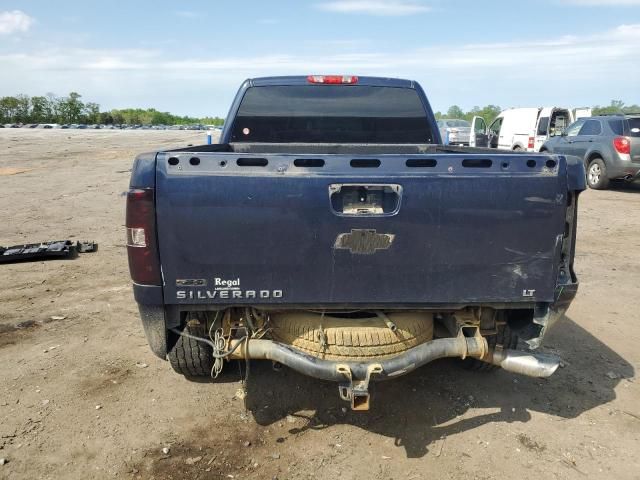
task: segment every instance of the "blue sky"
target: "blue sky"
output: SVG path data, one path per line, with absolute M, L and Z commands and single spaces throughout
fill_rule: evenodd
M 96 101 L 105 109 L 133 106 L 152 107 L 180 114 L 224 116 L 239 84 L 247 77 L 290 74 L 333 73 L 390 76 L 415 79 L 421 83 L 437 111 L 456 103 L 466 109 L 491 103 L 504 107 L 551 105 L 581 106 L 608 103 L 612 98 L 640 104 L 640 0 L 555 0 L 486 2 L 455 0 L 303 0 L 235 1 L 219 0 L 167 1 L 161 0 L 101 1 L 0 0 L 0 95 L 80 92 L 86 101 Z

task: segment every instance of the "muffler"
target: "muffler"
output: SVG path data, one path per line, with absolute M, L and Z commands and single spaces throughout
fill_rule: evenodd
M 554 355 L 539 353 L 533 353 L 501 348 L 498 346 L 494 349 L 489 351 L 481 360 L 488 363 L 498 366 L 505 370 L 527 376 L 541 378 L 545 378 L 549 377 L 556 371 L 560 364 L 560 358 Z

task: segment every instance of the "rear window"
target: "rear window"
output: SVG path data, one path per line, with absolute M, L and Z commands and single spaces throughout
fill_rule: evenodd
M 640 137 L 640 117 L 633 117 L 627 119 L 629 127 L 629 131 L 628 135 L 632 137 Z
M 269 86 L 248 88 L 242 100 L 231 131 L 231 142 L 305 143 L 434 143 L 434 138 L 422 103 L 415 89 L 386 87 L 334 85 L 299 85 L 293 86 Z

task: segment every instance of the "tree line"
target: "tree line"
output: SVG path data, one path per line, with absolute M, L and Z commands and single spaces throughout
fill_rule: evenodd
M 44 96 L 32 96 L 22 95 L 0 97 L 0 124 L 10 123 L 31 124 L 78 124 L 133 125 L 190 125 L 194 124 L 219 125 L 224 124 L 224 119 L 217 117 L 205 117 L 201 118 L 175 115 L 168 112 L 161 112 L 152 108 L 144 109 L 138 108 L 114 109 L 107 111 L 101 111 L 99 104 L 92 102 L 83 102 L 80 93 L 72 92 L 66 96 L 60 97 L 50 93 Z
M 503 109 L 496 105 L 488 105 L 484 107 L 475 106 L 466 113 L 458 105 L 452 105 L 445 113 L 438 111 L 434 113 L 436 119 L 446 118 L 449 119 L 463 119 L 468 121 L 472 120 L 474 116 L 480 116 L 489 124 Z M 622 100 L 612 100 L 609 106 L 599 106 L 597 105 L 592 107 L 592 115 L 620 114 L 623 113 L 640 113 L 640 108 L 637 104 L 627 105 Z

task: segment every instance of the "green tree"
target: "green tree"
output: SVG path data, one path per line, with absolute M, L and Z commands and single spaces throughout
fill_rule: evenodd
M 624 113 L 624 102 L 620 100 L 612 100 L 609 106 L 603 106 L 605 107 L 597 106 L 593 107 L 592 112 L 593 115 L 603 115 L 620 113 Z
M 47 97 L 41 96 L 35 96 L 31 98 L 31 110 L 30 121 L 34 123 L 51 123 L 52 121 Z
M 47 117 L 51 123 L 63 123 L 64 121 L 61 117 L 61 109 L 60 107 L 61 99 L 53 93 L 49 92 L 45 96 L 47 99 Z
M 640 106 L 636 104 L 626 105 L 623 101 L 619 100 L 612 100 L 609 106 L 602 107 L 600 106 L 595 106 L 592 111 L 593 115 L 621 114 L 622 113 L 640 113 Z
M 100 109 L 99 104 L 93 102 L 89 102 L 84 106 L 84 110 L 83 112 L 87 122 L 93 124 L 100 123 L 99 117 L 100 115 Z
M 61 99 L 59 103 L 59 108 L 61 121 L 68 123 L 74 123 L 79 122 L 84 109 L 84 105 L 80 99 L 81 95 L 76 92 L 71 92 L 68 97 Z
M 479 116 L 483 118 L 487 124 L 488 124 L 494 120 L 502 110 L 499 106 L 495 105 L 488 105 L 482 108 L 475 107 L 468 113 L 466 118 L 470 121 L 475 116 Z
M 12 96 L 8 96 L 0 98 L 0 117 L 3 123 L 14 123 L 16 120 L 16 113 L 18 109 L 19 103 L 17 98 Z
M 23 94 L 21 94 L 16 97 L 17 102 L 17 106 L 15 114 L 15 120 L 20 123 L 26 123 L 30 122 L 30 114 L 31 104 L 30 97 Z
M 111 125 L 115 123 L 112 115 L 111 112 L 100 112 L 98 116 L 98 123 L 107 125 Z
M 124 117 L 118 110 L 111 110 L 110 114 L 113 119 L 113 124 L 117 125 L 121 125 L 125 122 Z
M 447 118 L 455 119 L 459 119 L 464 118 L 465 114 L 464 113 L 460 107 L 456 105 L 450 106 L 447 112 Z

